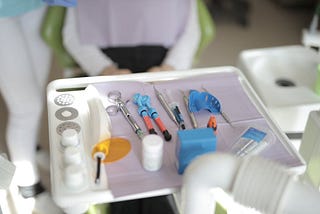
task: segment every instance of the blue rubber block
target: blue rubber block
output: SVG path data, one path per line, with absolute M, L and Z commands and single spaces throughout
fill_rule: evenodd
M 178 173 L 183 175 L 184 170 L 189 164 L 192 160 L 199 156 L 207 153 L 216 151 L 216 137 L 212 128 L 197 128 L 199 129 L 183 130 L 179 130 L 177 134 L 178 136 L 176 151 L 177 163 Z

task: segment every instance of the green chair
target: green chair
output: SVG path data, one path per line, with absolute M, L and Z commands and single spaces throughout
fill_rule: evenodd
M 46 43 L 52 50 L 59 64 L 62 68 L 72 68 L 77 67 L 77 63 L 75 61 L 66 50 L 63 45 L 62 38 L 62 30 L 64 22 L 66 12 L 66 8 L 65 7 L 57 6 L 50 6 L 47 11 L 46 15 L 44 18 L 41 29 L 41 35 L 43 39 Z
M 201 34 L 199 45 L 198 49 L 195 56 L 194 63 L 198 62 L 200 57 L 203 52 L 209 45 L 213 40 L 215 35 L 215 26 L 213 20 L 209 11 L 206 5 L 203 0 L 197 0 L 198 14 L 199 18 L 199 22 Z
M 110 209 L 109 204 L 105 203 L 107 204 L 101 204 L 91 205 L 86 213 L 87 214 L 111 214 L 110 211 Z

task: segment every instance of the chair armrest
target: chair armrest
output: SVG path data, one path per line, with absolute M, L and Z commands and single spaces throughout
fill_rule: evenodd
M 196 59 L 199 58 L 199 57 L 202 52 L 212 41 L 214 37 L 215 33 L 215 26 L 213 20 L 209 11 L 203 0 L 197 0 L 197 6 L 198 10 L 199 22 L 200 27 L 201 35 L 199 46 L 196 55 Z
M 46 14 L 42 23 L 41 30 L 41 36 L 45 42 L 52 50 L 59 64 L 64 68 L 71 68 L 78 67 L 76 62 L 74 60 L 66 50 L 63 45 L 62 32 L 62 30 L 64 22 L 66 10 L 66 8 L 61 6 L 50 6 L 47 10 Z

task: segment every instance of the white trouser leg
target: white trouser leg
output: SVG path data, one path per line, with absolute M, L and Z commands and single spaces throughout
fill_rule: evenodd
M 15 180 L 18 185 L 23 186 L 29 186 L 39 181 L 39 175 L 37 169 L 35 157 L 36 147 L 38 136 L 38 131 L 44 102 L 43 97 L 49 69 L 49 50 L 44 45 L 39 36 L 40 22 L 45 9 L 41 8 L 42 9 L 33 11 L 20 17 L 10 18 L 0 18 L 0 87 L 1 93 L 5 101 L 9 112 L 6 138 L 11 160 L 15 163 L 17 167 L 15 175 Z

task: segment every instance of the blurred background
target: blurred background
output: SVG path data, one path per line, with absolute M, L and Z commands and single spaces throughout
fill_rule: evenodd
M 206 67 L 226 65 L 236 65 L 239 54 L 242 50 L 278 46 L 301 44 L 302 34 L 302 28 L 309 28 L 315 8 L 316 1 L 312 0 L 238 0 L 234 1 L 212 0 L 206 0 L 214 20 L 216 27 L 216 32 L 214 40 L 204 52 L 201 57 L 198 67 Z

